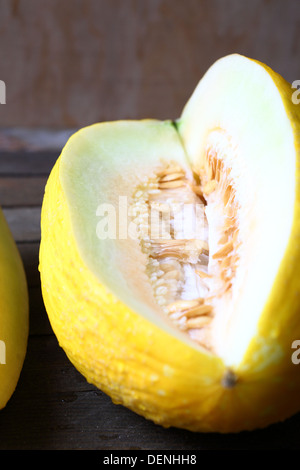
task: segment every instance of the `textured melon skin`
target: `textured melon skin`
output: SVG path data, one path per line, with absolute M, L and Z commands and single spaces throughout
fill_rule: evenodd
M 5 363 L 0 363 L 0 409 L 5 407 L 8 401 L 11 397 L 17 385 L 24 361 L 26 353 L 28 337 L 29 323 L 29 308 L 27 283 L 23 266 L 18 250 L 2 211 L 0 209 L 0 276 L 1 280 L 0 287 L 0 340 L 4 342 L 5 346 Z
M 110 293 L 99 281 L 87 266 L 79 252 L 72 224 L 68 202 L 60 181 L 60 158 L 52 171 L 46 187 L 41 219 L 42 235 L 40 254 L 40 266 L 43 297 L 51 324 L 60 344 L 73 364 L 86 378 L 110 396 L 114 403 L 122 404 L 137 413 L 166 427 L 173 426 L 193 431 L 216 432 L 235 432 L 260 428 L 285 419 L 300 410 L 300 375 L 296 365 L 291 361 L 293 339 L 300 339 L 299 303 L 300 279 L 297 273 L 300 259 L 300 207 L 299 162 L 295 171 L 296 189 L 294 224 L 287 249 L 274 285 L 261 316 L 257 334 L 252 340 L 242 361 L 234 370 L 236 382 L 233 386 L 226 379 L 229 372 L 221 359 L 186 344 L 131 310 Z M 295 147 L 298 163 L 300 154 L 299 110 L 290 102 L 290 90 L 285 82 L 274 76 L 274 80 L 279 80 L 278 85 L 295 135 Z M 82 137 L 74 135 L 73 143 Z M 61 157 L 68 151 L 66 146 Z

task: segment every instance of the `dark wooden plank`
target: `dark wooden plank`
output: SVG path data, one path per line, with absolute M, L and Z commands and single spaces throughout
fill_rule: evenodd
M 40 274 L 38 269 L 39 259 L 39 242 L 33 243 L 21 243 L 17 244 L 24 266 L 28 286 L 30 314 L 30 334 L 34 335 L 53 334 L 44 305 L 41 291 Z
M 8 127 L 0 129 L 0 150 L 12 152 L 40 152 L 44 154 L 49 151 L 55 153 L 55 151 L 58 155 L 68 139 L 77 129 L 52 129 L 36 127 L 32 128 L 24 127 Z
M 16 243 L 21 256 L 23 263 L 29 287 L 35 287 L 40 286 L 40 275 L 38 270 L 39 258 L 39 248 L 40 244 L 38 240 L 37 242 L 30 243 Z
M 0 205 L 3 207 L 13 207 L 40 206 L 42 203 L 45 187 L 47 180 L 47 176 L 25 177 L 0 177 Z
M 51 334 L 53 333 L 49 323 L 48 317 L 45 310 L 41 291 L 40 274 L 38 269 L 39 259 L 39 242 L 34 243 L 21 243 L 17 244 L 23 263 L 27 281 L 29 297 L 30 317 L 30 335 L 36 335 Z
M 26 152 L 22 151 L 16 152 L 0 151 L 0 176 L 27 176 L 32 177 L 33 175 L 48 176 L 59 155 L 60 151 L 44 151 Z
M 53 333 L 47 314 L 45 308 L 43 300 L 40 286 L 35 287 L 29 287 L 28 291 L 29 297 L 29 332 L 31 336 L 38 335 L 52 335 Z
M 15 208 L 4 208 L 3 211 L 9 226 L 16 242 L 38 242 L 40 239 L 40 221 L 41 207 L 29 207 L 21 208 L 17 207 Z

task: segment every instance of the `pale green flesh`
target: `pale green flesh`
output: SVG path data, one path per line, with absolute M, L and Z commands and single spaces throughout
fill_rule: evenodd
M 82 130 L 70 139 L 62 155 L 60 167 L 60 177 L 69 205 L 75 235 L 80 252 L 85 262 L 103 285 L 120 300 L 132 309 L 173 334 L 178 334 L 180 338 L 193 344 L 186 335 L 179 332 L 162 314 L 160 307 L 156 304 L 152 289 L 145 271 L 146 257 L 141 251 L 139 241 L 129 238 L 119 239 L 119 215 L 124 213 L 119 207 L 119 195 L 123 204 L 126 197 L 129 206 L 134 192 L 141 182 L 146 182 L 170 161 L 176 162 L 183 168 L 190 172 L 186 157 L 178 135 L 172 123 L 153 120 L 143 120 L 141 121 L 120 121 L 112 123 L 96 124 Z M 102 204 L 111 206 L 101 206 L 106 209 L 115 208 L 117 230 L 115 239 L 99 239 L 96 232 L 98 224 L 105 220 L 106 214 L 98 209 Z
M 239 215 L 239 231 L 243 242 L 239 275 L 236 280 L 232 303 L 228 306 L 220 306 L 224 314 L 218 318 L 215 341 L 218 345 L 218 352 L 227 364 L 237 365 L 241 360 L 252 337 L 256 336 L 258 329 L 258 323 L 269 295 L 289 240 L 293 220 L 295 201 L 295 184 L 296 154 L 293 131 L 279 91 L 269 73 L 259 64 L 244 57 L 234 54 L 216 62 L 202 79 L 184 110 L 179 125 L 179 131 L 192 164 L 200 165 L 206 151 L 207 142 L 213 141 L 213 147 L 222 154 L 232 169 L 238 198 L 241 208 Z M 288 83 L 281 83 L 287 93 L 291 92 Z M 226 130 L 224 144 L 224 135 L 219 130 Z
M 227 365 L 237 365 L 241 361 L 249 343 L 257 328 L 257 324 L 272 286 L 288 241 L 292 223 L 295 193 L 295 151 L 293 143 L 293 133 L 283 107 L 280 95 L 271 78 L 262 67 L 247 59 L 232 55 L 216 64 L 202 80 L 177 123 L 178 131 L 171 122 L 161 122 L 153 120 L 135 121 L 122 121 L 94 125 L 82 130 L 69 140 L 62 154 L 60 170 L 60 178 L 69 206 L 72 223 L 79 250 L 85 262 L 98 278 L 115 296 L 137 312 L 196 348 L 200 347 L 178 331 L 159 313 L 145 271 L 145 259 L 136 240 L 113 239 L 99 240 L 96 230 L 99 219 L 98 206 L 104 203 L 118 207 L 118 196 L 127 196 L 129 201 L 136 187 L 153 175 L 168 161 L 176 162 L 188 171 L 191 163 L 197 169 L 201 167 L 208 142 L 223 156 L 231 167 L 236 184 L 236 190 L 242 210 L 239 215 L 239 226 L 243 243 L 239 276 L 236 281 L 231 305 L 219 305 L 223 313 L 216 319 L 215 338 L 217 352 Z M 282 184 L 284 192 L 278 190 Z

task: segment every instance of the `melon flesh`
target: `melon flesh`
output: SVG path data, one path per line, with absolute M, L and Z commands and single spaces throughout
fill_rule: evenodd
M 181 137 L 194 170 L 200 172 L 204 165 L 208 152 L 216 152 L 230 170 L 239 207 L 238 216 L 239 237 L 242 242 L 240 249 L 239 274 L 235 279 L 232 297 L 230 304 L 221 306 L 222 315 L 218 316 L 218 324 L 215 331 L 217 351 L 227 364 L 238 365 L 246 351 L 250 341 L 256 334 L 259 320 L 272 288 L 289 241 L 293 222 L 296 193 L 295 186 L 296 156 L 297 156 L 291 119 L 276 83 L 278 81 L 289 98 L 290 87 L 280 77 L 258 63 L 248 60 L 237 55 L 232 55 L 224 60 L 220 60 L 208 71 L 199 84 L 184 110 L 178 125 Z
M 129 211 L 134 199 L 134 195 L 141 184 L 146 183 L 167 165 L 168 160 L 175 162 L 188 173 L 191 172 L 177 132 L 171 122 L 161 122 L 152 120 L 122 122 L 97 124 L 78 132 L 84 134 L 79 145 L 77 140 L 71 138 L 68 145 L 68 156 L 62 159 L 60 166 L 61 183 L 68 200 L 74 231 L 80 252 L 87 265 L 103 285 L 129 307 L 172 334 L 179 333 L 165 317 L 155 299 L 152 287 L 146 273 L 147 255 L 142 252 L 139 240 L 127 235 L 131 219 L 128 213 L 127 229 L 118 224 L 123 211 Z M 109 236 L 105 239 L 99 239 L 99 227 L 106 208 L 108 217 L 110 208 L 115 208 L 116 236 Z M 127 201 L 127 208 L 122 209 L 122 201 Z M 124 236 L 119 237 L 119 232 L 125 232 Z M 181 335 L 181 339 L 188 340 L 185 335 Z

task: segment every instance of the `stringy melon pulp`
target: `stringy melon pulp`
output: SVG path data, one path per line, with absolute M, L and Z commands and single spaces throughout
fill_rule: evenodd
M 195 174 L 187 174 L 183 168 L 175 162 L 171 162 L 145 183 L 136 188 L 129 211 L 129 215 L 135 224 L 142 252 L 147 255 L 146 272 L 149 278 L 157 304 L 175 325 L 197 343 L 215 353 L 213 329 L 225 305 L 232 297 L 235 276 L 238 272 L 240 242 L 237 221 L 239 207 L 235 199 L 234 183 L 230 176 L 230 170 L 225 163 L 214 151 L 209 151 L 207 156 L 203 170 L 199 176 Z

